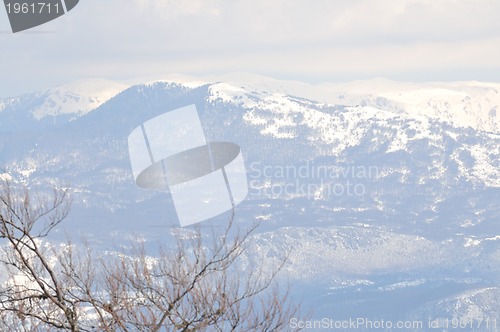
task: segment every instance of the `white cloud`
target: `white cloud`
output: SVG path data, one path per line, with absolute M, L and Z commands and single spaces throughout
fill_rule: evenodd
M 500 2 L 495 0 L 353 0 L 349 1 L 339 0 L 210 0 L 128 0 L 85 0 L 67 15 L 38 29 L 55 31 L 50 34 L 0 34 L 1 49 L 0 62 L 3 74 L 0 80 L 0 88 L 6 91 L 33 86 L 39 87 L 84 77 L 101 77 L 110 78 L 173 72 L 189 74 L 236 71 L 249 71 L 287 78 L 316 80 L 369 78 L 375 75 L 398 79 L 412 79 L 416 73 L 429 73 L 427 80 L 457 79 L 461 70 L 465 79 L 486 79 L 485 73 L 500 69 L 500 20 L 496 17 L 500 9 Z M 8 30 L 7 19 L 0 15 L 0 30 Z M 7 94 L 0 89 L 0 96 Z

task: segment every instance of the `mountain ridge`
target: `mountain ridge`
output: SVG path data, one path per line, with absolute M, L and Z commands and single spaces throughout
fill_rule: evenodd
M 338 104 L 353 106 L 369 106 L 397 113 L 405 113 L 412 117 L 424 116 L 464 127 L 469 127 L 496 134 L 500 133 L 500 106 L 500 84 L 488 82 L 440 82 L 418 83 L 399 82 L 382 79 L 376 79 L 343 83 L 322 83 L 314 85 L 296 81 L 280 81 L 263 76 L 244 74 L 230 74 L 193 79 L 173 75 L 172 79 L 158 79 L 139 84 L 137 79 L 131 83 L 100 80 L 85 80 L 14 98 L 0 98 L 0 112 L 14 108 L 18 111 L 24 107 L 15 107 L 25 102 L 30 109 L 23 112 L 30 112 L 32 117 L 37 120 L 64 114 L 73 119 L 95 109 L 124 90 L 133 86 L 152 84 L 159 82 L 177 83 L 189 87 L 198 87 L 202 85 L 211 85 L 214 92 L 229 97 L 238 94 L 238 90 L 247 94 L 255 90 L 265 91 L 272 94 L 280 94 L 304 98 L 333 105 Z

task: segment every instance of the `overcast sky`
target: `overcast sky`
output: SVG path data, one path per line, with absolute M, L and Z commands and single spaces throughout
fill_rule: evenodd
M 405 81 L 440 81 L 465 80 L 500 81 L 500 1 L 496 0 L 191 0 L 80 0 L 80 4 L 67 14 L 49 23 L 21 33 L 12 34 L 5 10 L 0 7 L 0 96 L 9 96 L 85 78 L 123 79 L 162 74 L 176 73 L 192 75 L 207 75 L 234 72 L 250 72 L 282 79 L 293 79 L 312 83 L 347 81 L 380 77 Z

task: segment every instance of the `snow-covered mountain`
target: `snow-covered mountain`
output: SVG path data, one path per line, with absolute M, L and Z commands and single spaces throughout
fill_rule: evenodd
M 64 238 L 68 232 L 73 238 L 84 235 L 96 246 L 105 249 L 112 241 L 128 241 L 140 236 L 153 242 L 159 239 L 168 242 L 180 231 L 170 195 L 141 189 L 135 186 L 128 157 L 127 138 L 132 130 L 145 121 L 170 110 L 195 103 L 208 141 L 232 141 L 242 148 L 250 187 L 248 198 L 236 208 L 236 222 L 244 226 L 255 220 L 262 220 L 249 256 L 272 265 L 278 249 L 292 249 L 286 277 L 295 283 L 297 296 L 304 298 L 304 308 L 316 308 L 315 317 L 355 317 L 361 315 L 398 319 L 451 318 L 466 314 L 499 319 L 498 295 L 500 264 L 500 139 L 496 109 L 500 102 L 497 91 L 499 85 L 491 83 L 407 84 L 377 80 L 341 85 L 323 84 L 314 86 L 298 82 L 278 81 L 256 76 L 235 75 L 217 78 L 166 80 L 127 86 L 106 82 L 78 84 L 0 101 L 0 155 L 1 175 L 28 184 L 70 186 L 74 189 L 72 212 L 64 230 L 52 236 L 54 240 Z M 201 224 L 208 227 L 227 223 L 227 214 Z
M 11 130 L 15 128 L 24 129 L 46 124 L 53 125 L 57 122 L 64 122 L 72 120 L 89 112 L 97 108 L 120 92 L 129 86 L 121 83 L 99 79 L 78 81 L 67 85 L 46 89 L 46 90 L 11 98 L 6 98 L 0 99 L 0 112 L 1 116 L 0 129 L 5 130 Z
M 471 81 L 465 82 L 421 84 L 396 82 L 384 80 L 373 80 L 368 82 L 356 82 L 344 86 L 324 84 L 323 88 L 327 91 L 344 91 L 338 95 L 337 100 L 340 101 L 347 98 L 349 103 L 356 102 L 361 105 L 369 105 L 380 108 L 393 110 L 407 113 L 413 117 L 421 116 L 428 117 L 447 122 L 459 127 L 471 127 L 478 130 L 500 134 L 500 118 L 497 114 L 497 110 L 500 110 L 500 83 L 486 83 Z M 335 102 L 336 98 L 331 98 L 328 102 Z
M 388 111 L 407 114 L 415 119 L 421 116 L 438 120 L 462 127 L 470 127 L 475 129 L 500 134 L 500 116 L 496 114 L 500 107 L 500 83 L 471 81 L 459 82 L 412 83 L 391 81 L 386 79 L 376 79 L 343 83 L 325 83 L 313 85 L 300 82 L 281 81 L 255 75 L 241 74 L 223 75 L 223 81 L 228 82 L 236 86 L 243 86 L 248 90 L 264 90 L 270 92 L 301 97 L 330 104 L 370 106 Z

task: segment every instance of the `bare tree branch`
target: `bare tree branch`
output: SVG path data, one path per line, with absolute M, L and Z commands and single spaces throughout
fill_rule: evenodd
M 77 246 L 70 241 L 59 245 L 51 244 L 44 238 L 67 217 L 71 200 L 67 191 L 53 191 L 51 198 L 5 181 L 0 186 L 0 237 L 6 240 L 0 259 L 0 268 L 6 271 L 7 279 L 0 287 L 0 323 L 15 331 L 160 331 L 285 331 L 290 318 L 297 315 L 299 308 L 289 302 L 289 289 L 281 288 L 277 277 L 288 259 L 289 252 L 283 252 L 278 264 L 271 268 L 262 262 L 252 262 L 247 253 L 257 224 L 242 232 L 235 225 L 232 217 L 224 231 L 213 229 L 211 234 L 203 234 L 198 227 L 189 239 L 178 238 L 176 243 L 169 248 L 159 245 L 159 255 L 149 256 L 143 244 L 133 245 L 131 250 L 97 256 L 88 245 Z

